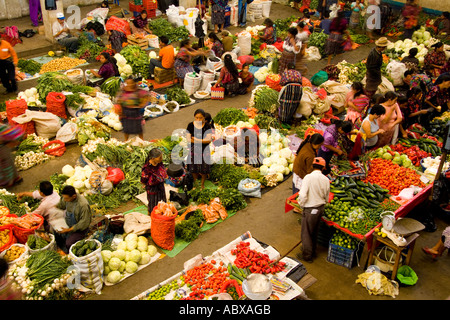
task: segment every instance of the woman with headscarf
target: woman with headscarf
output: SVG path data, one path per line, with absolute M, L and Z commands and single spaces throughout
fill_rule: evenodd
M 429 76 L 433 78 L 437 78 L 442 72 L 442 70 L 447 61 L 445 52 L 444 51 L 444 46 L 442 42 L 438 42 L 431 46 L 435 49 L 429 51 L 426 55 L 424 59 L 424 68 L 426 72 Z
M 214 85 L 215 88 L 222 86 L 225 90 L 225 95 L 235 95 L 239 93 L 239 73 L 237 68 L 230 54 L 226 54 L 224 57 L 224 65 L 221 69 L 218 81 Z

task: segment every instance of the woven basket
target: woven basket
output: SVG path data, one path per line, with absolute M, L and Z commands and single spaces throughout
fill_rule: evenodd
M 212 87 L 211 90 L 211 99 L 214 100 L 223 100 L 225 95 L 225 89 L 221 87 Z

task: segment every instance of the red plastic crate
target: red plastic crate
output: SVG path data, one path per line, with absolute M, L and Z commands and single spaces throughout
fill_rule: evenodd
M 132 12 L 141 12 L 144 8 L 144 6 L 142 5 L 135 5 L 133 1 L 130 1 L 129 4 L 129 10 Z
M 151 18 L 156 17 L 156 10 L 146 10 L 148 15 L 148 18 Z
M 158 7 L 158 2 L 155 0 L 143 0 L 143 5 L 144 9 L 148 11 L 152 10 L 156 10 Z

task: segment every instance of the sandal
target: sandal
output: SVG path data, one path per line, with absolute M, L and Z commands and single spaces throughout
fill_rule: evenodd
M 439 254 L 432 252 L 431 252 L 430 248 L 426 247 L 423 247 L 422 249 L 425 253 L 429 255 L 434 259 L 436 259 L 439 255 Z

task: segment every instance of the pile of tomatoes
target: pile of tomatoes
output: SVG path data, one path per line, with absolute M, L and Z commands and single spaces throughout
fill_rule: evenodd
M 389 160 L 377 158 L 370 160 L 370 168 L 364 182 L 369 182 L 373 184 L 377 184 L 383 188 L 388 189 L 390 195 L 399 195 L 400 191 L 411 186 L 416 186 L 424 188 L 425 184 L 420 179 L 420 175 L 410 168 L 406 168 L 396 164 Z
M 211 296 L 220 292 L 224 282 L 228 280 L 229 274 L 226 266 L 224 266 L 223 262 L 217 263 L 214 259 L 209 262 L 206 262 L 187 271 L 183 277 L 185 284 L 189 285 L 191 291 L 188 297 L 187 297 L 182 300 L 202 300 L 207 296 Z

